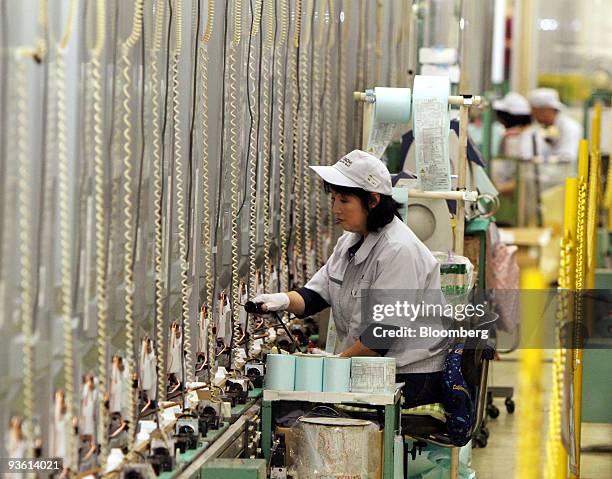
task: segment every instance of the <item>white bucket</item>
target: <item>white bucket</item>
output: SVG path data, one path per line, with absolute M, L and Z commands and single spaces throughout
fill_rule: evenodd
M 377 425 L 369 421 L 348 418 L 302 417 L 292 429 L 295 435 L 295 439 L 291 446 L 290 455 L 294 458 L 293 465 L 300 479 L 342 478 L 369 479 L 379 478 L 381 473 L 382 434 Z

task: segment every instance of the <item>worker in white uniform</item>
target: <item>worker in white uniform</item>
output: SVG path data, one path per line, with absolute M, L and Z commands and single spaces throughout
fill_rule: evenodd
M 538 130 L 532 123 L 532 113 L 529 101 L 523 96 L 515 92 L 508 92 L 504 97 L 493 101 L 492 106 L 496 114 L 497 120 L 505 127 L 505 132 L 500 147 L 500 155 L 508 157 L 514 157 L 524 159 L 531 159 L 535 156 L 544 154 L 544 147 L 543 139 Z
M 345 231 L 338 241 L 330 258 L 305 286 L 295 291 L 259 295 L 252 300 L 262 304 L 263 311 L 286 311 L 301 316 L 311 315 L 331 306 L 340 344 L 336 352 L 345 357 L 385 355 L 395 357 L 399 381 L 405 382 L 404 394 L 406 407 L 440 401 L 443 368 L 449 344 L 447 339 L 426 337 L 413 339 L 399 338 L 376 347 L 375 328 L 379 325 L 370 314 L 362 315 L 362 300 L 371 301 L 380 292 L 400 291 L 409 293 L 431 290 L 437 298 L 441 296 L 439 264 L 428 249 L 399 217 L 398 209 L 402 206 L 392 198 L 391 176 L 385 166 L 378 158 L 359 150 L 353 150 L 332 166 L 310 166 L 324 181 L 325 188 L 333 197 L 333 211 L 337 222 Z M 410 324 L 409 319 L 403 319 L 405 327 Z
M 577 166 L 579 142 L 582 137 L 582 127 L 578 122 L 564 113 L 565 106 L 561 102 L 557 91 L 551 88 L 539 88 L 532 91 L 529 97 L 532 110 L 532 114 L 535 120 L 547 129 L 546 141 L 548 144 L 548 151 L 550 156 L 555 156 L 561 159 L 568 159 Z
M 531 107 L 529 101 L 523 96 L 515 92 L 508 92 L 504 97 L 493 101 L 492 106 L 495 112 L 497 121 L 502 124 L 505 129 L 500 148 L 500 153 L 503 157 L 524 160 L 531 160 L 535 157 L 544 155 L 547 148 L 540 130 L 532 122 Z M 492 176 L 496 187 L 500 193 L 512 194 L 515 189 L 515 184 L 518 174 L 515 164 L 507 160 L 501 163 L 496 163 L 492 171 Z M 527 169 L 528 174 L 534 170 Z

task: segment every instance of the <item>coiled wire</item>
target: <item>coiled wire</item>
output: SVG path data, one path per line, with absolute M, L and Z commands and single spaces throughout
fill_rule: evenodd
M 123 173 L 124 225 L 124 267 L 125 301 L 126 350 L 127 368 L 130 379 L 136 370 L 135 363 L 134 308 L 134 276 L 133 265 L 134 247 L 132 239 L 133 220 L 132 185 L 132 128 L 130 101 L 131 97 L 130 91 L 131 83 L 131 62 L 129 56 L 130 49 L 134 47 L 140 38 L 142 30 L 143 0 L 136 0 L 134 7 L 132 31 L 122 46 L 123 77 L 124 81 L 123 88 L 123 159 L 124 169 Z M 136 425 L 135 407 L 136 403 L 133 391 L 129 392 L 128 420 L 131 426 L 128 431 L 128 449 L 132 449 L 135 441 Z
M 321 129 L 317 126 L 321 124 L 322 108 L 321 100 L 324 81 L 321 70 L 321 51 L 324 47 L 324 37 L 326 24 L 325 19 L 328 1 L 326 0 L 320 3 L 319 16 L 319 26 L 313 51 L 313 92 L 312 94 L 314 102 L 313 115 L 313 123 L 314 127 L 313 136 L 313 149 L 314 162 L 317 166 L 321 164 L 322 140 Z M 316 269 L 323 263 L 322 245 L 323 241 L 322 206 L 322 192 L 321 188 L 316 188 L 315 197 L 315 241 L 314 245 L 316 257 Z
M 249 270 L 248 293 L 254 296 L 256 289 L 257 267 L 256 263 L 257 255 L 257 174 L 258 154 L 259 92 L 259 77 L 256 73 L 255 43 L 250 41 L 248 47 L 248 71 L 250 128 L 249 135 L 248 155 L 247 159 L 248 165 L 248 181 L 249 213 L 248 246 Z M 255 3 L 252 17 L 251 38 L 255 37 L 260 29 L 262 5 L 262 1 L 260 0 Z M 254 322 L 248 321 L 249 337 L 246 350 L 250 351 L 252 344 Z
M 275 28 L 274 21 L 274 0 L 268 0 L 266 3 L 266 32 L 263 52 L 262 53 L 262 98 L 263 102 L 262 125 L 262 131 L 263 143 L 262 147 L 263 157 L 263 163 L 262 167 L 263 177 L 263 215 L 264 237 L 263 245 L 264 249 L 264 263 L 262 277 L 266 285 L 267 276 L 265 273 L 270 262 L 270 251 L 272 231 L 270 217 L 270 116 L 271 112 L 270 91 L 270 78 L 271 58 L 274 41 Z
M 215 373 L 215 344 L 213 314 L 214 290 L 214 281 L 212 267 L 212 225 L 210 217 L 210 197 L 207 185 L 209 173 L 208 118 L 208 43 L 212 35 L 214 24 L 215 0 L 209 0 L 208 5 L 206 29 L 199 45 L 201 86 L 202 158 L 203 195 L 204 243 L 203 247 L 204 255 L 204 273 L 206 288 L 206 309 L 208 352 L 208 363 L 211 380 Z
M 231 310 L 232 314 L 232 342 L 236 346 L 241 336 L 238 310 L 240 301 L 239 278 L 238 272 L 239 264 L 238 224 L 239 208 L 239 195 L 238 184 L 240 172 L 240 162 L 238 148 L 238 142 L 239 128 L 237 114 L 237 80 L 236 76 L 237 60 L 236 56 L 241 36 L 241 0 L 234 0 L 234 25 L 233 38 L 230 46 L 229 57 L 229 111 L 230 123 L 229 136 L 231 169 L 230 173 L 231 207 L 231 272 L 232 284 L 231 288 L 232 300 Z M 239 370 L 240 354 L 238 347 L 234 347 L 232 351 L 233 361 L 233 370 Z
M 94 149 L 94 199 L 95 205 L 96 289 L 97 311 L 97 342 L 98 364 L 98 391 L 101 398 L 107 397 L 107 379 L 108 357 L 107 351 L 108 331 L 108 318 L 107 271 L 108 255 L 106 239 L 106 232 L 107 222 L 105 188 L 106 184 L 105 167 L 105 160 L 103 152 L 103 114 L 100 59 L 105 45 L 106 23 L 105 0 L 97 0 L 96 7 L 96 38 L 92 53 L 92 71 Z M 103 466 L 108 455 L 108 409 L 104 406 L 104 401 L 100 401 L 98 414 L 100 419 L 99 440 L 101 446 L 100 461 Z
M 180 124 L 180 108 L 178 68 L 182 47 L 182 0 L 174 0 L 174 14 L 176 19 L 175 30 L 175 42 L 172 63 L 172 89 L 173 111 L 174 145 L 176 176 L 177 210 L 177 220 L 179 236 L 180 273 L 181 281 L 181 293 L 183 332 L 183 347 L 185 351 L 183 370 L 187 381 L 192 381 L 194 373 L 191 349 L 191 329 L 189 311 L 190 290 L 188 276 L 187 241 L 184 181 L 185 175 L 182 162 L 182 134 Z
M 334 149 L 335 144 L 332 133 L 334 125 L 341 124 L 338 120 L 337 115 L 338 111 L 333 102 L 332 88 L 334 84 L 332 68 L 332 54 L 336 45 L 335 9 L 334 0 L 329 0 L 329 26 L 328 39 L 326 50 L 324 73 L 325 77 L 325 88 L 323 100 L 324 106 L 324 156 L 328 165 L 332 164 L 333 160 L 336 156 Z M 333 231 L 332 199 L 330 194 L 327 200 L 327 234 L 331 238 Z M 319 264 L 323 264 L 323 256 L 328 257 L 330 251 L 322 251 L 323 242 L 320 251 L 322 257 L 319 258 Z M 340 104 L 346 105 L 342 97 L 340 97 Z M 324 193 L 320 189 L 320 194 Z M 343 149 L 342 154 L 346 153 Z
M 63 357 L 66 408 L 70 418 L 74 416 L 75 410 L 74 358 L 73 351 L 71 290 L 72 286 L 71 261 L 70 202 L 69 186 L 70 182 L 67 141 L 68 133 L 67 128 L 65 66 L 65 53 L 72 31 L 72 24 L 75 12 L 76 2 L 72 0 L 70 3 L 67 21 L 63 34 L 56 50 L 56 59 L 57 131 L 57 142 L 60 236 L 60 242 L 61 258 L 60 262 L 61 276 L 61 310 L 63 325 L 64 359 Z M 74 451 L 75 439 L 74 435 L 70 434 L 68 440 L 70 451 Z M 77 463 L 70 460 L 71 464 Z
M 24 429 L 26 440 L 26 448 L 27 456 L 32 457 L 34 453 L 34 374 L 33 328 L 34 324 L 34 299 L 33 294 L 34 282 L 32 236 L 30 229 L 31 219 L 31 208 L 30 203 L 31 197 L 30 186 L 32 182 L 29 165 L 30 158 L 28 132 L 27 66 L 26 59 L 32 59 L 39 64 L 46 56 L 47 52 L 46 36 L 48 23 L 47 14 L 47 0 L 40 0 L 37 19 L 39 30 L 35 48 L 21 48 L 16 53 L 16 85 L 17 127 L 18 191 L 17 195 L 19 219 L 18 225 L 20 258 L 20 293 L 21 297 L 20 306 L 20 318 L 22 327 L 23 343 L 23 398 Z
M 153 177 L 154 219 L 155 226 L 153 255 L 154 259 L 155 285 L 155 312 L 156 346 L 157 352 L 156 361 L 158 374 L 157 383 L 157 395 L 158 401 L 164 400 L 166 396 L 166 389 L 165 358 L 164 288 L 162 271 L 163 255 L 163 224 L 162 213 L 163 191 L 163 177 L 162 148 L 160 134 L 159 75 L 159 54 L 161 46 L 165 13 L 165 0 L 157 0 L 155 8 L 155 18 L 154 35 L 151 56 L 151 85 L 152 107 L 153 158 L 152 173 Z
M 23 400 L 24 428 L 27 451 L 27 456 L 33 457 L 34 449 L 34 429 L 33 425 L 34 409 L 34 373 L 33 326 L 34 319 L 33 274 L 33 254 L 32 235 L 30 230 L 31 218 L 31 192 L 30 187 L 32 182 L 29 163 L 30 159 L 28 131 L 28 119 L 26 57 L 32 56 L 22 49 L 21 55 L 17 58 L 16 70 L 17 100 L 18 192 L 20 271 L 20 316 L 23 339 Z
M 342 9 L 345 18 L 341 25 L 343 30 L 342 31 L 339 55 L 340 55 L 339 80 L 339 139 L 338 143 L 339 155 L 345 155 L 348 151 L 348 114 L 347 109 L 349 100 L 347 96 L 348 45 L 350 29 L 349 21 L 351 17 L 343 0 Z
M 300 101 L 300 86 L 298 82 L 299 65 L 297 60 L 298 56 L 301 28 L 302 4 L 301 0 L 296 0 L 295 5 L 295 20 L 293 40 L 293 49 L 290 49 L 290 79 L 292 91 L 292 152 L 293 174 L 293 210 L 294 216 L 293 220 L 294 240 L 292 259 L 296 272 L 296 277 L 292 280 L 300 285 L 304 284 L 303 269 L 299 266 L 301 262 L 303 241 L 302 216 L 302 175 L 300 157 L 300 131 L 299 127 Z
M 357 50 L 357 65 L 356 82 L 357 90 L 363 91 L 367 86 L 369 78 L 365 71 L 367 67 L 367 18 L 366 12 L 367 6 L 367 2 L 363 0 L 360 2 L 359 25 L 359 34 Z M 363 109 L 358 107 L 356 113 L 353 117 L 353 145 L 360 145 L 365 148 L 365 145 L 361 145 L 361 134 L 363 123 Z
M 252 295 L 256 292 L 256 272 L 257 268 L 256 264 L 257 250 L 257 173 L 258 151 L 258 130 L 259 92 L 258 77 L 256 74 L 256 69 L 255 46 L 250 41 L 248 54 L 249 98 L 249 111 L 251 119 L 251 125 L 249 135 L 248 156 L 249 196 L 249 294 Z M 259 31 L 261 19 L 261 13 L 262 1 L 260 0 L 255 3 L 251 31 L 251 37 L 255 37 Z
M 302 141 L 301 168 L 303 179 L 304 240 L 306 251 L 303 257 L 306 267 L 306 278 L 302 279 L 302 283 L 313 275 L 311 256 L 311 251 L 313 247 L 312 239 L 311 192 L 311 171 L 309 167 L 310 149 L 310 136 L 312 105 L 312 93 L 311 89 L 312 83 L 312 73 L 309 60 L 311 45 L 312 18 L 314 6 L 314 0 L 308 0 L 306 6 L 306 25 L 304 39 L 300 53 L 300 99 L 302 102 L 301 110 L 302 124 Z
M 373 68 L 375 75 L 373 79 L 376 84 L 381 84 L 383 81 L 382 74 L 383 76 L 382 67 L 383 45 L 383 36 L 384 30 L 383 26 L 384 10 L 384 2 L 381 0 L 377 0 L 376 5 L 376 35 L 375 56 Z
M 280 53 L 275 56 L 275 70 L 274 75 L 276 87 L 276 104 L 278 119 L 277 123 L 278 133 L 279 177 L 280 191 L 280 222 L 279 226 L 280 240 L 280 261 L 279 276 L 280 291 L 287 291 L 289 287 L 288 276 L 288 248 L 287 225 L 287 205 L 288 201 L 287 194 L 285 155 L 285 72 L 283 67 L 283 63 Z M 288 9 L 287 0 L 279 0 L 280 21 L 278 46 L 282 49 L 285 46 L 288 34 Z

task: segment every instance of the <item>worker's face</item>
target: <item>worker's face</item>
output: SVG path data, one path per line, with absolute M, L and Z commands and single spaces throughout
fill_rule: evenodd
M 555 109 L 547 107 L 532 107 L 532 115 L 535 120 L 539 123 L 545 126 L 553 125 L 557 114 L 557 112 Z
M 367 212 L 358 196 L 342 194 L 332 191 L 333 211 L 336 219 L 336 224 L 338 224 L 346 231 L 364 234 L 367 230 Z

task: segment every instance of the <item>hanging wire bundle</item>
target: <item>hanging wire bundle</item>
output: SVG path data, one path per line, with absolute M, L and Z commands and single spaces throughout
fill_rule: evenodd
M 92 374 L 97 426 L 91 441 L 100 445 L 99 461 L 103 465 L 109 451 L 110 415 L 106 403 L 115 392 L 110 372 L 112 355 L 125 358 L 129 404 L 125 409 L 129 450 L 134 444 L 142 381 L 136 349 L 145 336 L 153 338 L 157 375 L 155 400 L 169 399 L 170 324 L 179 323 L 182 383 L 196 379 L 194 352 L 203 353 L 210 378 L 217 368 L 218 294 L 227 291 L 231 310 L 231 368 L 239 375 L 242 367 L 244 337 L 254 335 L 254 323 L 242 330 L 240 281 L 247 281 L 249 297 L 255 294 L 258 272 L 265 289 L 271 287 L 270 272 L 277 270 L 280 290 L 304 284 L 329 254 L 323 247 L 334 234 L 330 204 L 307 166 L 329 164 L 351 149 L 352 91 L 363 86 L 363 73 L 349 67 L 353 57 L 365 65 L 366 34 L 348 24 L 365 16 L 364 2 L 354 11 L 350 2 L 327 0 L 192 1 L 185 12 L 182 0 L 66 2 L 40 1 L 37 17 L 29 17 L 13 1 L 2 5 L 3 46 L 2 73 L 8 81 L 0 83 L 2 138 L 15 143 L 17 162 L 2 161 L 2 254 L 0 272 L 2 347 L 22 336 L 23 402 L 10 385 L 2 386 L 2 414 L 22 416 L 28 447 L 33 448 L 38 423 L 52 422 L 49 390 L 64 390 L 68 418 L 84 415 L 79 378 Z M 66 463 L 78 468 L 76 450 L 85 444 L 72 433 L 66 438 L 73 455 Z M 196 335 L 191 331 L 202 309 L 206 326 Z M 39 23 L 35 38 L 27 38 L 30 22 Z M 42 437 L 43 448 L 50 448 L 48 438 Z M 60 434 L 52 424 L 48 435 Z M 246 28 L 247 10 L 252 23 Z

